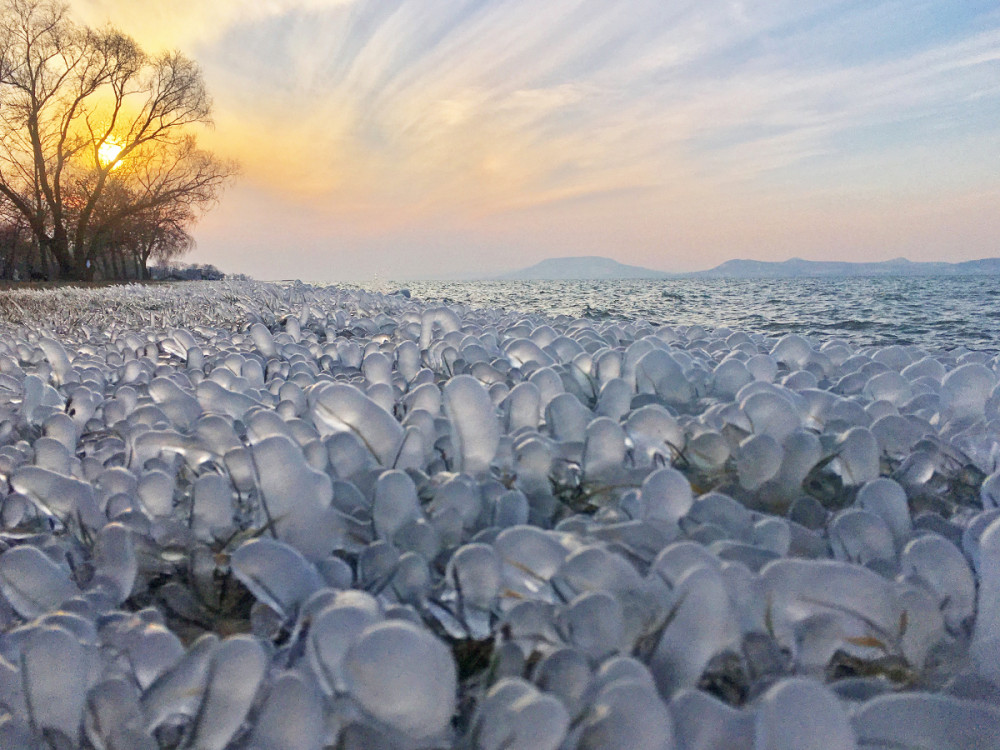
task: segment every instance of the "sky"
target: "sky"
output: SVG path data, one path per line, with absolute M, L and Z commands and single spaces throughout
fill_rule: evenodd
M 261 278 L 322 281 L 490 276 L 555 256 L 596 255 L 670 272 L 708 268 L 731 258 L 842 260 L 962 260 L 1000 255 L 1000 7 L 995 0 L 757 0 L 141 0 L 70 0 L 73 17 L 91 25 L 115 24 L 149 50 L 179 49 L 199 62 L 214 102 L 214 128 L 199 135 L 199 143 L 242 164 L 242 174 L 193 231 L 198 248 L 186 259 Z

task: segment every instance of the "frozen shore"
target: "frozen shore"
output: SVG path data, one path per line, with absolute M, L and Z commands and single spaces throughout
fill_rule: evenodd
M 928 353 L 911 346 L 855 350 L 845 343 L 683 325 L 664 327 L 442 306 L 350 289 L 227 281 L 0 293 L 0 747 L 264 749 L 465 748 L 470 750 L 1000 748 L 1000 356 L 981 352 Z

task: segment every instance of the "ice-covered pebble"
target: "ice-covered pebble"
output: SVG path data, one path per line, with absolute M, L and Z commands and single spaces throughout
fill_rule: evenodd
M 26 707 L 33 724 L 40 728 L 57 730 L 73 744 L 78 741 L 86 691 L 89 686 L 88 662 L 83 645 L 67 630 L 57 627 L 40 627 L 29 635 L 21 653 L 21 667 Z
M 191 746 L 206 750 L 223 750 L 242 724 L 255 698 L 267 666 L 267 658 L 262 646 L 252 638 L 245 636 L 236 636 L 221 643 L 214 651 L 209 669 L 208 681 L 191 735 Z
M 904 547 L 900 556 L 901 573 L 934 594 L 948 627 L 954 632 L 960 632 L 972 616 L 975 605 L 976 586 L 974 576 L 965 558 L 957 547 L 942 536 L 931 533 L 913 539 Z
M 272 539 L 261 538 L 243 544 L 231 557 L 230 564 L 234 573 L 257 598 L 284 616 L 292 616 L 306 599 L 323 586 L 323 582 L 315 567 L 306 560 L 295 548 Z
M 1000 687 L 1000 519 L 993 521 L 982 534 L 979 544 L 979 585 L 977 598 L 976 619 L 971 648 L 971 652 L 977 669 L 981 675 Z
M 909 694 L 879 696 L 855 708 L 850 717 L 861 747 L 932 747 L 944 750 L 960 750 L 964 748 L 1000 747 L 1000 712 L 994 707 L 977 702 L 960 700 L 949 696 L 913 693 Z
M 487 470 L 496 453 L 500 438 L 499 425 L 492 402 L 485 388 L 474 377 L 462 375 L 450 380 L 443 390 L 444 407 L 450 419 L 452 436 L 457 452 L 456 469 L 477 475 Z
M 407 622 L 395 621 L 371 626 L 363 631 L 349 648 L 344 657 L 344 670 L 348 690 L 364 709 L 376 718 L 416 738 L 430 738 L 444 731 L 454 711 L 457 683 L 455 666 L 449 650 L 429 633 Z
M 68 571 L 58 565 L 37 548 L 33 546 L 19 546 L 0 554 L 0 589 L 8 603 L 24 618 L 31 619 L 54 609 L 68 599 L 80 593 L 79 589 L 70 578 Z
M 731 603 L 720 573 L 707 565 L 692 569 L 681 577 L 677 584 L 677 599 L 672 616 L 666 621 L 650 662 L 650 667 L 660 692 L 666 699 L 678 690 L 695 685 L 711 657 L 736 644 L 739 634 L 739 629 L 733 615 Z
M 829 690 L 814 682 L 802 679 L 789 679 L 778 683 L 763 696 L 756 712 L 755 739 L 754 746 L 755 750 L 843 750 L 854 750 L 857 746 L 854 734 L 847 713 L 836 698 Z
M 259 714 L 250 738 L 249 747 L 259 750 L 320 750 L 324 745 L 324 721 L 322 705 L 319 698 L 308 681 L 295 672 L 287 672 L 274 680 Z
M 712 750 L 725 747 L 734 750 L 752 750 L 754 738 L 753 716 L 750 712 L 738 710 L 699 690 L 688 688 L 677 693 L 671 701 L 670 706 L 675 720 L 677 737 L 685 748 L 692 750 Z
M 666 707 L 652 687 L 642 682 L 627 680 L 615 680 L 606 685 L 597 695 L 589 715 L 582 726 L 578 747 L 582 750 L 596 750 L 618 746 L 632 748 L 636 750 L 667 750 L 675 746 L 674 721 Z

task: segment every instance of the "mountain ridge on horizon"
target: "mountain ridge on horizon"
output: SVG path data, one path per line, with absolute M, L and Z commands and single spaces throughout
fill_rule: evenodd
M 885 261 L 863 262 L 835 261 L 813 261 L 795 257 L 782 261 L 762 261 L 746 259 L 732 259 L 709 269 L 691 272 L 667 272 L 622 263 L 603 256 L 578 256 L 545 259 L 531 266 L 491 277 L 490 280 L 579 280 L 702 278 L 798 278 L 821 277 L 909 276 L 1000 274 L 1000 256 L 957 262 L 931 261 L 911 261 L 903 256 Z
M 544 259 L 532 266 L 491 277 L 495 280 L 550 280 L 573 279 L 622 279 L 671 278 L 677 274 L 621 263 L 613 259 L 601 256 L 576 256 Z

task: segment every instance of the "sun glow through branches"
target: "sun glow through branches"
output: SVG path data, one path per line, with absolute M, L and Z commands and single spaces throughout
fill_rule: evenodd
M 112 170 L 116 169 L 122 164 L 118 157 L 124 146 L 117 142 L 113 137 L 109 137 L 98 147 L 98 158 L 102 167 L 108 167 L 109 165 Z

